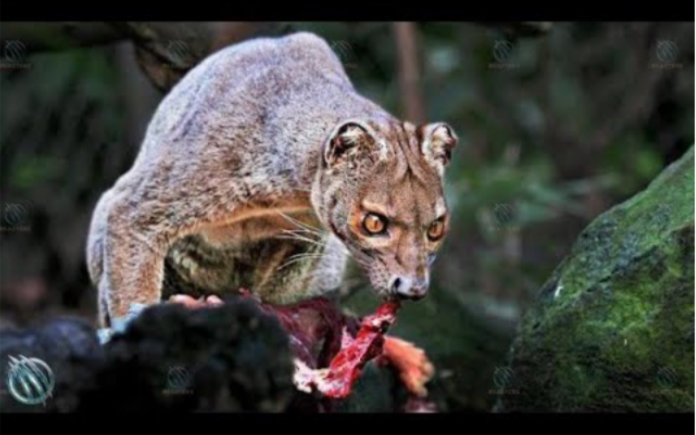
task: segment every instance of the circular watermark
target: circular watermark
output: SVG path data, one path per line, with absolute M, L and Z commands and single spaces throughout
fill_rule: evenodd
M 0 217 L 0 232 L 29 232 L 31 229 L 29 225 L 30 221 L 29 216 L 29 208 L 26 204 L 15 202 L 2 204 L 2 214 Z
M 26 45 L 22 41 L 16 40 L 9 40 L 5 42 L 3 49 L 3 60 L 9 63 L 14 64 L 20 64 L 24 63 L 26 52 Z
M 176 390 L 183 390 L 187 389 L 190 383 L 191 377 L 189 371 L 185 367 L 179 366 L 169 368 L 167 379 L 169 389 L 170 388 Z
M 493 376 L 493 382 L 496 387 L 501 390 L 508 388 L 512 381 L 514 376 L 513 370 L 509 367 L 505 366 L 503 367 L 496 367 Z
M 341 61 L 345 67 L 350 68 L 357 67 L 356 57 L 352 44 L 347 41 L 343 40 L 331 41 L 330 46 L 337 56 Z
M 27 211 L 26 207 L 22 204 L 16 203 L 9 203 L 4 205 L 3 216 L 3 221 L 7 226 L 14 227 L 22 225 L 26 222 L 27 216 Z
M 499 366 L 495 368 L 493 375 L 493 388 L 489 390 L 489 394 L 496 395 L 515 395 L 519 394 L 519 390 L 514 388 L 514 379 L 515 381 L 514 371 L 508 366 Z
M 657 42 L 656 49 L 656 57 L 659 62 L 666 63 L 675 63 L 678 57 L 679 51 L 677 45 L 673 41 L 667 40 L 661 40 Z
M 167 387 L 163 391 L 164 394 L 174 395 L 191 394 L 192 392 L 190 387 L 192 379 L 192 373 L 188 368 L 178 365 L 176 366 L 169 367 L 167 374 Z
M 169 57 L 173 62 L 173 65 L 179 67 L 184 67 L 186 64 L 186 59 L 189 57 L 190 51 L 188 44 L 182 40 L 169 40 L 167 47 L 167 53 Z
M 669 367 L 662 367 L 656 372 L 655 382 L 659 385 L 661 389 L 665 390 L 674 389 L 678 384 L 678 374 L 673 368 Z
M 487 65 L 491 69 L 515 69 L 521 66 L 519 63 L 513 61 L 514 55 L 516 48 L 515 42 L 509 40 L 501 39 L 493 42 L 492 51 L 492 55 L 495 60 Z
M 47 399 L 51 397 L 55 386 L 55 380 L 53 372 L 49 366 L 42 360 L 38 358 L 29 358 L 20 354 L 18 357 L 10 356 L 9 359 L 10 362 L 7 377 L 7 383 L 9 391 L 14 398 L 21 403 L 29 405 L 45 404 Z
M 348 74 L 352 76 L 352 73 L 361 70 L 372 76 L 385 77 L 390 77 L 389 81 L 373 88 L 373 92 L 369 92 L 365 95 L 371 96 L 378 103 L 383 104 L 388 101 L 390 96 L 397 85 L 397 81 L 393 79 L 393 75 L 384 69 L 367 51 L 370 48 L 363 48 L 358 44 L 354 44 L 346 40 L 334 40 L 329 42 L 330 47 L 341 63 Z
M 496 227 L 500 229 L 511 226 L 515 220 L 515 209 L 512 204 L 506 203 L 498 203 L 493 206 L 493 214 Z
M 507 62 L 510 58 L 514 50 L 514 45 L 511 41 L 505 40 L 498 40 L 494 42 L 493 51 L 493 55 L 496 61 L 502 63 Z
M 665 40 L 658 40 L 655 48 L 654 61 L 649 65 L 653 68 L 664 69 L 679 69 L 684 66 L 679 62 L 679 49 L 677 45 L 674 41 L 663 39 Z

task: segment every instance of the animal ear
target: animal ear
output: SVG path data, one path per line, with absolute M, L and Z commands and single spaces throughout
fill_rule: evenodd
M 378 142 L 370 127 L 357 121 L 346 121 L 334 128 L 324 148 L 324 161 L 327 166 L 331 166 L 356 156 L 365 156 L 370 155 L 379 147 Z
M 426 125 L 420 128 L 421 138 L 421 150 L 425 158 L 429 163 L 437 168 L 442 173 L 451 160 L 451 153 L 458 142 L 458 138 L 454 131 L 448 124 L 439 122 Z

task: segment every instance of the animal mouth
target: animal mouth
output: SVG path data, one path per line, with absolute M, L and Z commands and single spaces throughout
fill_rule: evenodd
M 384 303 L 401 301 L 405 300 L 416 301 L 422 299 L 425 295 L 403 295 L 392 291 L 388 286 L 382 285 L 375 285 L 370 272 L 373 267 L 375 262 L 381 263 L 386 270 L 386 266 L 379 258 L 369 254 L 360 249 L 355 242 L 347 238 L 341 238 L 341 239 L 349 254 L 362 268 L 370 278 L 370 286 L 374 289 L 376 294 L 381 298 Z
M 396 297 L 400 300 L 418 301 L 424 298 L 425 294 L 403 295 L 400 294 Z

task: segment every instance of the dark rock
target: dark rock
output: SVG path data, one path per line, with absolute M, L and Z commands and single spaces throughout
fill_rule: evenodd
M 104 354 L 98 343 L 94 329 L 88 323 L 75 319 L 57 319 L 39 328 L 20 330 L 22 329 L 3 330 L 0 334 L 0 382 L 2 389 L 0 400 L 0 408 L 4 412 L 28 412 L 67 411 L 74 410 L 79 402 L 76 392 L 86 388 L 90 383 L 95 369 L 103 363 Z M 55 376 L 55 384 L 52 397 L 47 400 L 45 405 L 25 405 L 14 399 L 10 393 L 7 383 L 10 357 L 17 358 L 21 356 L 40 359 L 47 363 Z
M 121 334 L 115 335 L 107 345 L 101 347 L 97 344 L 96 333 L 89 325 L 70 320 L 54 321 L 37 330 L 0 332 L 0 356 L 3 362 L 16 355 L 41 358 L 51 367 L 55 376 L 55 391 L 44 405 L 22 405 L 9 394 L 3 394 L 0 403 L 3 411 L 105 411 L 113 412 L 128 411 L 259 411 L 270 412 L 286 410 L 294 393 L 292 378 L 293 365 L 287 336 L 275 317 L 264 313 L 250 301 L 233 301 L 218 308 L 189 310 L 180 306 L 164 304 L 148 308 Z M 2 366 L 3 392 L 7 392 L 7 363 Z

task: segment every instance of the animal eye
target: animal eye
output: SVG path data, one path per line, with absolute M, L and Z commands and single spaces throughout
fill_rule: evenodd
M 367 213 L 363 220 L 363 227 L 368 234 L 375 235 L 380 234 L 385 232 L 387 225 L 386 218 L 380 215 L 373 213 Z
M 443 236 L 445 227 L 444 223 L 444 219 L 440 218 L 431 223 L 430 227 L 428 229 L 427 234 L 428 238 L 432 241 L 437 241 Z

